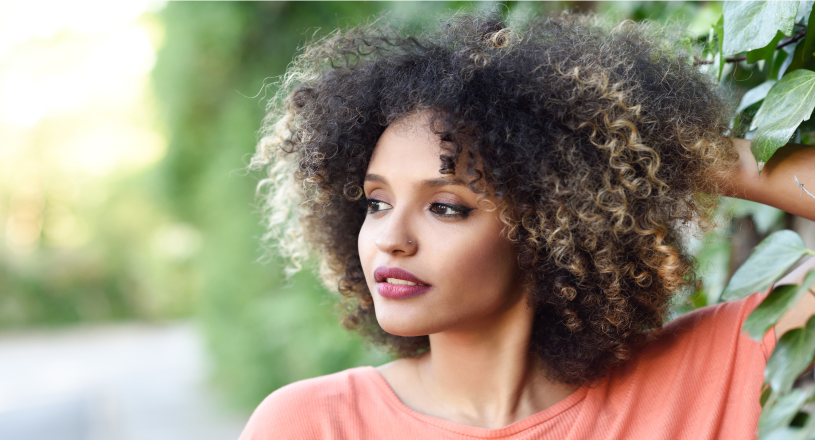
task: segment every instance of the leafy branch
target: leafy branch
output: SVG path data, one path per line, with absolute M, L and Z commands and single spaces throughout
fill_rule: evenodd
M 785 39 L 786 41 L 781 42 L 776 46 L 775 50 L 779 50 L 786 46 L 797 42 L 806 37 L 807 31 L 805 29 L 793 36 L 793 37 Z M 725 58 L 724 61 L 728 63 L 735 63 L 747 60 L 748 57 L 745 54 L 744 56 L 732 57 Z M 712 60 L 706 60 L 694 59 L 694 65 L 699 65 L 712 64 L 716 61 Z
M 815 387 L 795 388 L 795 383 L 808 368 L 815 356 L 815 317 L 809 319 L 805 327 L 788 331 L 780 337 L 765 369 L 765 389 L 761 401 L 763 409 L 759 424 L 759 439 L 789 438 L 780 433 L 802 430 L 800 439 L 810 439 L 815 432 L 815 416 L 808 413 L 804 408 L 815 400 Z M 736 272 L 725 289 L 723 297 L 730 300 L 739 298 L 756 291 L 764 291 L 772 286 L 804 255 L 815 255 L 815 251 L 808 249 L 799 235 L 791 230 L 783 230 L 772 234 L 759 244 L 749 258 Z M 761 341 L 768 330 L 777 324 L 784 314 L 815 286 L 815 270 L 810 270 L 799 285 L 776 286 L 747 318 L 743 329 L 754 340 Z M 802 418 L 808 420 L 804 426 L 790 427 L 793 421 Z
M 764 59 L 766 68 L 758 73 L 767 76 L 767 81 L 744 95 L 738 111 L 742 111 L 754 104 L 761 103 L 749 127 L 753 133 L 751 147 L 761 173 L 764 165 L 777 150 L 789 142 L 803 121 L 808 120 L 815 106 L 815 34 L 815 20 L 811 20 L 813 1 L 774 2 L 762 1 L 724 2 L 722 18 L 711 28 L 711 39 L 714 33 L 719 43 L 710 47 L 715 52 L 712 64 L 717 65 L 720 79 L 726 62 L 746 61 L 750 64 Z M 802 23 L 795 23 L 801 9 Z M 795 33 L 796 27 L 802 30 Z
M 711 30 L 709 38 L 708 55 L 712 60 L 695 60 L 694 65 L 721 78 L 726 63 L 742 70 L 761 60 L 765 61 L 761 68 L 752 68 L 752 72 L 765 77 L 765 81 L 755 86 L 744 94 L 736 112 L 752 115 L 748 129 L 752 132 L 751 150 L 761 172 L 765 163 L 796 134 L 801 135 L 800 124 L 809 119 L 815 108 L 815 17 L 812 11 L 813 1 L 746 1 L 723 3 L 723 15 Z M 780 336 L 765 369 L 764 392 L 761 397 L 762 412 L 758 426 L 760 440 L 793 438 L 803 440 L 815 439 L 815 383 L 810 366 L 815 358 L 815 316 L 801 328 L 790 330 Z M 815 254 L 794 231 L 782 230 L 771 234 L 759 244 L 745 262 L 733 275 L 721 294 L 721 300 L 735 300 L 756 292 L 771 291 L 745 321 L 743 329 L 753 340 L 760 341 L 800 299 L 815 287 L 815 270 L 810 270 L 799 285 L 773 286 L 803 257 Z M 795 184 L 814 201 L 815 195 L 794 175 Z M 734 119 L 734 126 L 742 120 Z M 801 380 L 803 374 L 810 379 Z

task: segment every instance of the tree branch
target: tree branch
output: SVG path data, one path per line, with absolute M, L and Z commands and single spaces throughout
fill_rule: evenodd
M 806 36 L 806 28 L 800 32 L 787 40 L 779 43 L 775 50 L 778 50 L 786 46 L 794 43 L 800 40 Z M 738 57 L 730 57 L 725 59 L 725 62 L 732 63 L 743 61 L 748 58 L 745 56 Z M 714 60 L 698 60 L 698 59 L 694 61 L 694 65 L 714 64 Z
M 784 42 L 782 42 L 776 47 L 776 51 L 777 50 L 787 45 L 791 44 L 800 40 L 806 36 L 806 29 L 804 29 L 804 30 L 797 34 L 795 36 Z
M 814 199 L 815 199 L 815 195 L 814 195 L 804 187 L 804 183 L 803 185 L 798 179 L 797 176 L 794 176 L 794 180 L 796 184 L 801 190 Z

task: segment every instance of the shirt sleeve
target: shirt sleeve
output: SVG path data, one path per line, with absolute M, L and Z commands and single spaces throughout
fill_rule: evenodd
M 309 413 L 308 408 L 313 406 L 314 402 L 310 402 L 307 394 L 299 382 L 279 389 L 265 398 L 253 413 L 238 440 L 269 440 L 276 439 L 285 440 L 316 439 L 320 438 L 320 433 L 316 430 L 316 426 L 309 422 Z

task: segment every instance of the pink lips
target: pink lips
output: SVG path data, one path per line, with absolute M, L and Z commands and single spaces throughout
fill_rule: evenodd
M 377 283 L 377 292 L 384 297 L 394 299 L 403 299 L 413 297 L 429 291 L 432 287 L 409 272 L 399 268 L 394 267 L 380 266 L 374 272 L 374 277 Z M 419 284 L 415 286 L 391 284 L 387 282 L 387 278 L 395 278 Z

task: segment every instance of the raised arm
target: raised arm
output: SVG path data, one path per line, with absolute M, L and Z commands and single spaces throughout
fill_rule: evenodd
M 790 213 L 815 221 L 815 198 L 810 196 L 796 184 L 795 177 L 810 193 L 815 194 L 815 146 L 795 144 L 788 144 L 777 151 L 764 167 L 760 176 L 756 161 L 750 149 L 750 140 L 732 139 L 739 154 L 740 162 L 738 170 L 732 177 L 723 195 L 754 201 L 775 207 Z
M 811 220 L 815 220 L 815 199 L 797 185 L 796 178 L 810 193 L 815 194 L 815 146 L 794 144 L 788 144 L 776 152 L 759 175 L 756 161 L 750 149 L 750 140 L 732 139 L 739 154 L 740 164 L 723 195 L 759 202 Z M 780 338 L 787 330 L 804 326 L 811 315 L 815 315 L 815 296 L 805 294 L 796 306 L 785 314 L 775 327 L 776 338 Z M 808 271 L 815 268 L 815 256 L 807 260 L 777 283 L 775 285 L 797 284 L 801 282 Z

